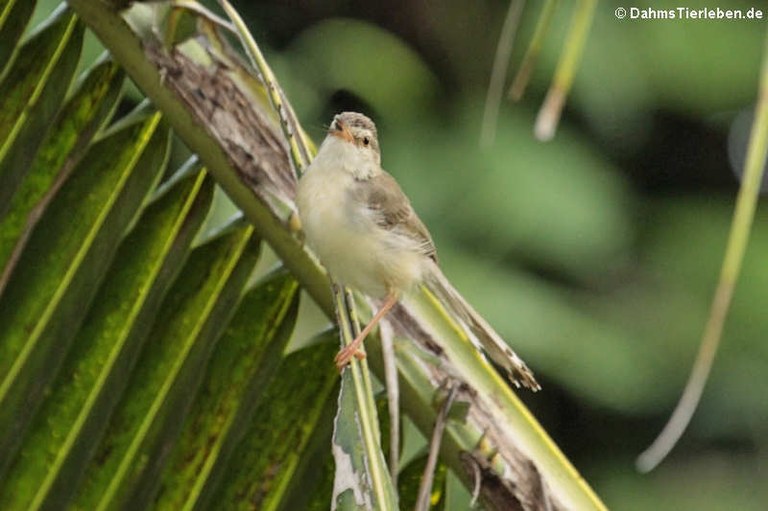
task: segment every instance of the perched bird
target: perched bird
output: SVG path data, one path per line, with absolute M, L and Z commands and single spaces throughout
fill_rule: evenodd
M 469 336 L 492 360 L 506 371 L 514 383 L 538 390 L 539 385 L 526 365 L 447 281 L 437 265 L 436 249 L 427 228 L 415 213 L 408 199 L 392 176 L 382 169 L 377 130 L 373 121 L 360 113 L 344 112 L 335 116 L 314 160 L 299 181 L 296 200 L 299 215 L 306 241 L 335 281 L 375 298 L 384 298 L 382 306 L 354 341 L 342 349 L 336 357 L 337 367 L 342 368 L 354 357 L 362 357 L 361 344 L 374 327 L 396 304 L 401 296 L 423 283 L 429 286 L 447 307 L 467 328 Z

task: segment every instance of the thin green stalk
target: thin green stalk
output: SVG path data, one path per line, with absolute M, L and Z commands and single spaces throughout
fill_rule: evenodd
M 348 384 L 351 380 L 354 407 L 349 407 L 341 398 L 336 420 L 344 420 L 352 428 L 335 427 L 334 438 L 334 456 L 339 455 L 337 450 L 341 451 L 340 455 L 353 460 L 350 469 L 357 474 L 366 474 L 375 509 L 394 509 L 394 488 L 381 455 L 381 437 L 367 359 L 358 360 L 354 357 L 343 374 L 341 393 L 347 392 Z M 354 298 L 349 290 L 334 285 L 334 294 L 338 325 L 344 345 L 348 345 L 360 332 L 359 323 L 353 303 Z M 362 443 L 362 457 L 358 458 L 353 451 L 358 443 Z M 361 484 L 359 477 L 353 484 Z M 342 493 L 349 488 L 340 487 Z M 347 500 L 341 507 L 346 509 Z
M 366 359 L 358 360 L 353 356 L 353 363 L 359 362 L 362 372 L 362 379 L 360 389 L 361 392 L 359 406 L 365 406 L 369 417 L 373 419 L 372 429 L 375 440 L 374 448 L 379 450 L 381 445 L 380 436 L 380 430 L 378 423 L 377 411 L 370 372 Z M 351 336 L 347 336 L 344 340 L 345 345 L 350 344 L 361 332 L 359 319 L 355 305 L 353 293 L 347 288 L 343 288 L 344 306 L 344 310 L 348 317 L 347 324 L 351 325 Z
M 514 102 L 518 101 L 522 98 L 539 55 L 545 38 L 550 27 L 559 0 L 546 0 L 539 17 L 531 40 L 515 77 L 509 91 L 509 96 Z
M 290 153 L 294 166 L 294 170 L 299 178 L 311 159 L 311 154 L 309 149 L 311 145 L 307 136 L 300 127 L 295 114 L 290 104 L 285 100 L 285 96 L 263 54 L 239 14 L 227 0 L 219 0 L 220 4 L 225 11 L 236 28 L 236 32 L 254 67 L 260 74 L 266 88 L 271 105 L 280 118 L 280 124 L 290 148 Z
M 725 322 L 746 251 L 761 186 L 768 148 L 768 37 L 766 37 L 760 81 L 757 108 L 751 132 L 741 187 L 738 194 L 730 232 L 719 280 L 711 305 L 709 317 L 702 336 L 699 351 L 684 391 L 672 415 L 662 431 L 650 447 L 639 456 L 636 463 L 639 471 L 648 472 L 662 461 L 676 444 L 687 427 L 700 400 L 714 361 L 720 342 Z
M 525 3 L 525 0 L 510 0 L 509 9 L 502 28 L 497 47 L 490 81 L 487 93 L 481 130 L 480 142 L 481 146 L 490 146 L 495 138 L 496 126 L 503 93 L 504 81 L 506 76 L 515 37 Z
M 544 141 L 552 139 L 555 133 L 566 98 L 571 88 L 579 65 L 590 26 L 593 18 L 597 0 L 580 0 L 572 18 L 569 31 L 565 41 L 563 52 L 557 66 L 553 81 L 537 118 L 534 130 L 536 137 Z

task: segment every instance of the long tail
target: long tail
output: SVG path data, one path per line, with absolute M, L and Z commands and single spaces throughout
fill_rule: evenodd
M 523 386 L 537 392 L 541 388 L 531 371 L 524 362 L 509 346 L 481 315 L 475 311 L 472 307 L 449 282 L 435 264 L 427 276 L 426 281 L 428 286 L 448 309 L 452 313 L 462 322 L 469 337 L 478 349 L 504 370 L 512 383 L 519 387 Z

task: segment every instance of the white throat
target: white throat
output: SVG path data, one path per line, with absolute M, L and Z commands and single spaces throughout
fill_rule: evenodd
M 313 167 L 318 168 L 338 170 L 349 174 L 356 179 L 361 180 L 369 179 L 379 172 L 379 163 L 376 158 L 376 154 L 369 148 L 360 148 L 351 143 L 334 136 L 327 136 L 317 153 Z

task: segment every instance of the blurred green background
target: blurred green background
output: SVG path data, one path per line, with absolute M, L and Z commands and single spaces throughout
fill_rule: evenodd
M 766 26 L 765 21 L 667 20 L 618 20 L 613 14 L 616 7 L 700 7 L 697 1 L 657 1 L 644 4 L 608 1 L 599 3 L 576 80 L 555 139 L 545 144 L 533 138 L 534 119 L 549 85 L 576 1 L 561 2 L 526 96 L 520 104 L 502 102 L 494 145 L 479 147 L 482 110 L 497 42 L 509 4 L 499 0 L 370 0 L 366 2 L 335 0 L 236 1 L 310 135 L 319 142 L 333 114 L 348 109 L 366 112 L 379 126 L 384 165 L 400 182 L 435 238 L 444 272 L 528 362 L 544 386 L 542 393 L 522 395 L 537 418 L 611 509 L 763 510 L 768 502 L 768 314 L 767 215 L 759 209 L 746 261 L 713 373 L 689 430 L 670 458 L 648 476 L 636 473 L 633 460 L 661 430 L 687 379 L 709 307 L 725 245 L 754 104 Z M 507 87 L 532 33 L 541 3 L 527 2 L 513 52 Z M 707 8 L 762 9 L 765 20 L 768 5 L 759 1 L 717 0 Z M 319 316 L 308 309 L 300 337 L 310 335 Z M 219 219 L 232 213 L 221 199 Z
M 615 7 L 697 7 L 700 2 L 599 3 L 578 74 L 555 139 L 546 144 L 532 137 L 535 116 L 549 85 L 576 1 L 561 2 L 527 95 L 519 105 L 503 101 L 494 146 L 479 148 L 480 122 L 498 36 L 509 4 L 504 1 L 455 0 L 447 3 L 424 0 L 237 2 L 311 136 L 319 142 L 334 112 L 351 109 L 369 113 L 379 126 L 384 167 L 396 176 L 434 235 L 445 273 L 514 346 L 543 381 L 544 391 L 523 397 L 544 426 L 611 509 L 764 509 L 768 501 L 767 442 L 768 416 L 768 297 L 768 228 L 765 211 L 759 211 L 741 279 L 712 376 L 690 428 L 670 458 L 650 476 L 636 473 L 633 460 L 659 432 L 685 384 L 706 317 L 725 246 L 755 96 L 766 25 L 763 21 L 646 21 L 615 18 Z M 507 87 L 530 37 L 542 3 L 527 2 L 516 42 Z M 711 8 L 768 8 L 757 1 L 718 0 Z

